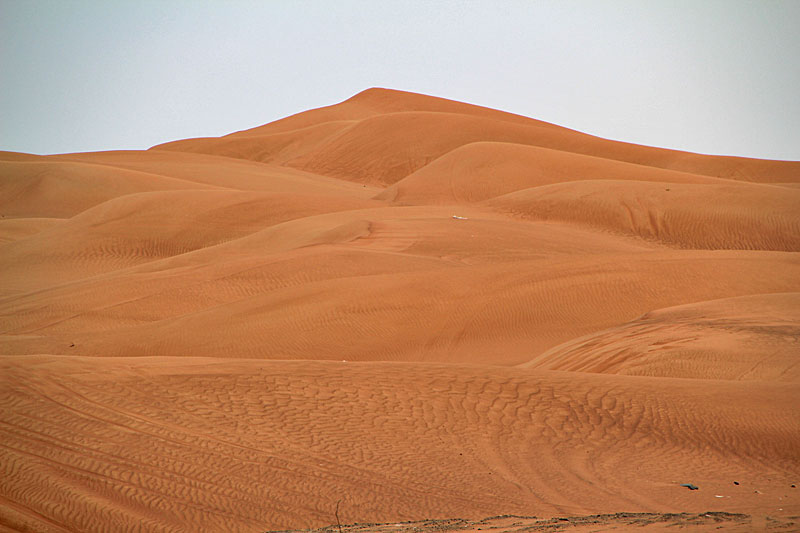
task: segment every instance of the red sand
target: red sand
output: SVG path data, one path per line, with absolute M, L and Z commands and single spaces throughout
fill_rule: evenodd
M 219 138 L 176 141 L 149 150 L 39 156 L 0 152 L 0 396 L 0 531 L 257 531 L 319 527 L 337 523 L 363 523 L 503 515 L 569 516 L 622 513 L 744 513 L 753 518 L 695 526 L 764 529 L 772 516 L 788 528 L 800 510 L 800 420 L 800 163 L 692 154 L 609 141 L 524 117 L 422 95 L 373 88 L 341 103 Z M 634 527 L 614 517 L 584 527 Z

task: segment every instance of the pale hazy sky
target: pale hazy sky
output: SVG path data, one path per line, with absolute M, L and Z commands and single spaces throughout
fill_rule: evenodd
M 800 1 L 675 0 L 597 1 L 438 1 L 324 0 L 314 1 L 174 0 L 0 0 L 0 150 L 46 153 L 145 148 L 165 141 L 198 136 L 215 136 L 258 125 L 304 110 L 334 103 L 374 85 L 430 94 L 514 112 L 609 138 L 707 153 L 800 160 Z

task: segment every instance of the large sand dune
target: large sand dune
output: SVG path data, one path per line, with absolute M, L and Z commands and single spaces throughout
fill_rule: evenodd
M 418 94 L 372 88 L 344 102 L 218 138 L 187 139 L 144 150 L 52 155 L 0 154 L 0 531 L 257 531 L 321 527 L 341 523 L 380 523 L 461 517 L 474 521 L 497 515 L 569 516 L 603 514 L 608 527 L 630 527 L 623 513 L 684 513 L 702 522 L 706 510 L 744 514 L 712 526 L 742 530 L 791 525 L 800 512 L 800 200 L 800 163 L 693 154 L 610 141 L 521 116 Z

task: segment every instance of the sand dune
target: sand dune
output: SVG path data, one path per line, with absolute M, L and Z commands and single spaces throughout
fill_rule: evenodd
M 800 191 L 766 185 L 742 184 L 672 184 L 668 183 L 595 180 L 590 182 L 570 182 L 526 189 L 491 200 L 489 205 L 524 219 L 570 221 L 602 229 L 634 235 L 685 248 L 710 249 L 750 249 L 800 251 Z
M 536 357 L 525 367 L 615 374 L 713 379 L 799 382 L 800 376 L 800 293 L 775 293 L 701 302 L 649 312 L 636 320 L 614 328 L 569 341 Z
M 360 120 L 382 114 L 412 111 L 452 113 L 493 119 L 510 123 L 542 125 L 555 129 L 565 129 L 565 128 L 515 114 L 442 98 L 402 91 L 380 88 L 369 88 L 338 104 L 302 112 L 258 127 L 233 133 L 225 137 L 239 137 L 269 133 L 276 133 L 299 129 L 315 124 L 340 120 Z
M 326 256 L 304 254 L 278 267 L 289 279 L 282 288 L 269 267 L 253 271 L 236 267 L 232 278 L 220 279 L 208 268 L 189 284 L 174 284 L 170 274 L 159 271 L 154 282 L 146 281 L 150 264 L 138 271 L 136 284 L 106 299 L 94 298 L 79 311 L 61 295 L 92 293 L 91 285 L 80 291 L 57 291 L 55 299 L 33 294 L 26 306 L 16 297 L 2 312 L 21 316 L 8 318 L 10 337 L 4 337 L 4 353 L 44 353 L 98 355 L 192 355 L 278 359 L 416 360 L 502 364 L 517 364 L 570 339 L 632 320 L 650 310 L 692 301 L 797 289 L 800 265 L 789 253 L 755 254 L 702 252 L 693 254 L 667 252 L 658 254 L 609 255 L 577 260 L 515 262 L 457 268 L 430 267 L 421 261 L 395 269 L 396 262 L 378 261 L 385 270 L 356 276 L 351 267 L 343 278 L 331 278 L 322 265 L 313 265 Z M 342 228 L 346 239 L 364 227 Z M 372 260 L 363 256 L 344 256 L 342 261 Z M 131 317 L 147 317 L 136 325 L 130 325 Z M 153 316 L 159 307 L 168 317 Z M 97 331 L 101 313 L 104 332 Z
M 272 192 L 290 192 L 304 194 L 318 193 L 343 195 L 350 197 L 368 197 L 377 193 L 378 189 L 301 171 L 287 167 L 212 155 L 159 151 L 114 151 L 110 152 L 83 153 L 48 156 L 48 159 L 93 163 L 113 167 L 154 173 L 200 184 L 197 188 L 202 188 L 206 185 L 236 190 L 246 190 Z
M 35 161 L 13 162 L 0 162 L 0 208 L 4 217 L 49 217 L 60 218 L 73 216 L 104 201 L 124 195 L 148 191 L 210 188 L 198 184 L 172 178 L 122 169 L 110 169 L 106 167 L 69 162 L 57 162 L 38 157 Z
M 133 194 L 105 202 L 74 217 L 67 222 L 5 246 L 0 264 L 0 271 L 12 289 L 21 290 L 43 285 L 43 280 L 61 283 L 158 259 L 171 257 L 252 233 L 276 223 L 321 212 L 350 209 L 370 204 L 367 200 L 293 195 L 288 199 L 286 195 L 231 191 L 182 191 Z
M 38 217 L 36 218 L 4 218 L 0 219 L 0 245 L 18 240 L 35 234 L 39 232 L 63 221 L 65 219 L 55 218 Z
M 610 141 L 543 122 L 469 106 L 445 100 L 380 89 L 371 89 L 335 106 L 293 116 L 284 123 L 260 127 L 257 132 L 284 132 L 329 122 L 333 116 L 338 121 L 356 118 L 356 122 L 329 140 L 291 161 L 288 165 L 359 182 L 385 185 L 394 183 L 449 151 L 471 142 L 492 141 L 526 144 L 662 168 L 717 177 L 763 182 L 796 182 L 800 163 L 702 155 Z M 231 136 L 216 139 L 204 139 L 157 146 L 159 150 L 197 151 L 214 154 L 218 146 L 226 146 L 231 149 Z M 251 143 L 247 138 L 255 131 L 236 133 L 243 146 L 249 145 L 252 149 L 240 153 L 238 157 L 256 160 L 265 148 Z
M 338 500 L 344 522 L 491 515 L 501 506 L 510 513 L 576 514 L 630 508 L 652 511 L 758 510 L 760 506 L 800 511 L 800 498 L 791 493 L 798 457 L 794 408 L 800 400 L 796 386 L 776 383 L 715 382 L 712 387 L 701 381 L 533 371 L 495 367 L 430 364 L 221 361 L 213 359 L 96 359 L 30 356 L 4 358 L 3 417 L 5 498 L 26 504 L 5 516 L 6 524 L 34 523 L 45 532 L 50 524 L 36 520 L 39 515 L 83 530 L 102 520 L 121 529 L 165 530 L 186 527 L 207 530 L 259 530 L 330 523 Z M 690 492 L 679 484 L 694 482 L 702 490 Z M 745 412 L 731 398 L 748 398 Z
M 570 526 L 626 529 L 635 522 L 654 530 L 690 526 L 699 530 L 791 528 L 800 512 L 800 388 L 800 163 L 700 155 L 606 140 L 518 115 L 412 93 L 372 88 L 340 103 L 221 137 L 179 140 L 146 150 L 50 155 L 0 153 L 0 531 L 258 531 L 320 527 L 340 521 L 354 531 L 399 531 L 397 522 L 442 519 L 419 527 L 507 531 L 554 526 L 545 520 L 514 521 L 497 515 L 563 517 Z
M 290 131 L 261 135 L 251 134 L 233 137 L 190 139 L 171 142 L 157 148 L 164 150 L 195 153 L 204 153 L 263 162 L 283 163 L 308 152 L 341 133 L 356 121 L 343 120 L 326 122 Z
M 478 142 L 460 146 L 382 191 L 377 197 L 403 204 L 450 204 L 475 203 L 527 188 L 571 181 L 594 180 L 631 180 L 664 182 L 668 183 L 723 184 L 728 183 L 718 178 L 679 172 L 568 152 L 512 143 Z

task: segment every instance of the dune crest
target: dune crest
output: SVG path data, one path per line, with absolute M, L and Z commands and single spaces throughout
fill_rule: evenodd
M 482 141 L 507 142 L 536 146 L 654 167 L 729 179 L 760 182 L 797 182 L 800 166 L 798 162 L 762 160 L 723 156 L 710 156 L 611 141 L 520 116 L 438 98 L 384 89 L 371 89 L 337 105 L 310 111 L 270 124 L 224 137 L 181 141 L 159 145 L 151 149 L 214 153 L 222 147 L 230 151 L 234 137 L 250 149 L 239 152 L 236 157 L 257 160 L 270 143 L 252 143 L 248 138 L 254 135 L 285 133 L 337 121 L 353 120 L 352 124 L 289 162 L 293 166 L 359 182 L 385 185 L 396 182 L 451 150 L 470 143 Z
M 178 140 L 145 150 L 47 155 L 0 153 L 0 531 L 260 531 L 371 523 L 382 532 L 404 527 L 494 527 L 498 532 L 566 524 L 580 528 L 677 527 L 739 531 L 795 526 L 800 512 L 800 363 L 800 163 L 702 155 L 611 141 L 518 115 L 420 94 L 373 88 L 338 103 L 216 138 Z

